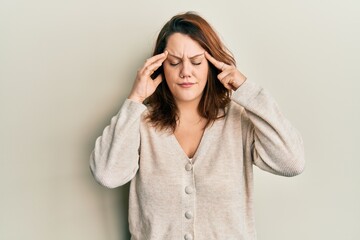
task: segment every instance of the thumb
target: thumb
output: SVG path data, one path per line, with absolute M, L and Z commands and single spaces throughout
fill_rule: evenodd
M 161 83 L 163 79 L 162 74 L 160 74 L 153 80 L 154 82 L 156 87 Z

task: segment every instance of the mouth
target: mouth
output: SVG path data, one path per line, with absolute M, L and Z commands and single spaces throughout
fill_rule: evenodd
M 193 86 L 194 84 L 195 86 L 195 83 L 189 82 L 185 82 L 177 84 L 181 87 L 185 88 L 189 88 Z

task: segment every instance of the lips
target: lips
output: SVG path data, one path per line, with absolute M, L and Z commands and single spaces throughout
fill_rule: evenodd
M 189 88 L 194 85 L 195 85 L 195 83 L 189 82 L 186 82 L 178 84 L 180 86 L 184 88 Z

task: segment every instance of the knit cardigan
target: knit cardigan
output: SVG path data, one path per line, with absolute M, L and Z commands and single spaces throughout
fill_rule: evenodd
M 302 138 L 298 132 L 282 114 L 277 104 L 267 91 L 252 81 L 246 80 L 232 95 L 232 100 L 226 110 L 226 116 L 206 128 L 191 162 L 172 133 L 157 130 L 143 118 L 148 112 L 145 105 L 126 99 L 120 110 L 96 140 L 95 147 L 90 158 L 90 168 L 96 180 L 101 184 L 109 188 L 114 188 L 131 181 L 129 197 L 129 226 L 132 240 L 176 240 L 180 239 L 191 240 L 256 240 L 253 206 L 253 165 L 271 173 L 284 176 L 295 176 L 304 170 L 304 154 Z

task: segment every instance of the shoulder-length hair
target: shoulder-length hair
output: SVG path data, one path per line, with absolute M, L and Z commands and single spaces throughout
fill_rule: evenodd
M 221 41 L 219 37 L 207 21 L 197 14 L 193 12 L 186 12 L 173 17 L 164 25 L 159 34 L 154 49 L 153 56 L 164 52 L 169 38 L 173 33 L 181 33 L 186 35 L 195 41 L 199 43 L 201 47 L 216 59 L 227 64 L 236 65 L 234 57 L 230 55 L 228 50 Z M 172 94 L 169 89 L 164 74 L 163 66 L 160 66 L 151 77 L 155 78 L 158 74 L 162 74 L 163 80 L 152 95 L 146 99 L 144 103 L 149 107 L 149 113 L 146 118 L 155 128 L 162 130 L 170 130 L 174 132 L 176 128 L 178 119 L 178 109 Z M 216 120 L 222 118 L 226 115 L 225 109 L 231 100 L 231 90 L 226 89 L 216 76 L 221 72 L 209 62 L 208 79 L 198 106 L 198 111 L 200 115 L 208 120 L 205 129 Z

